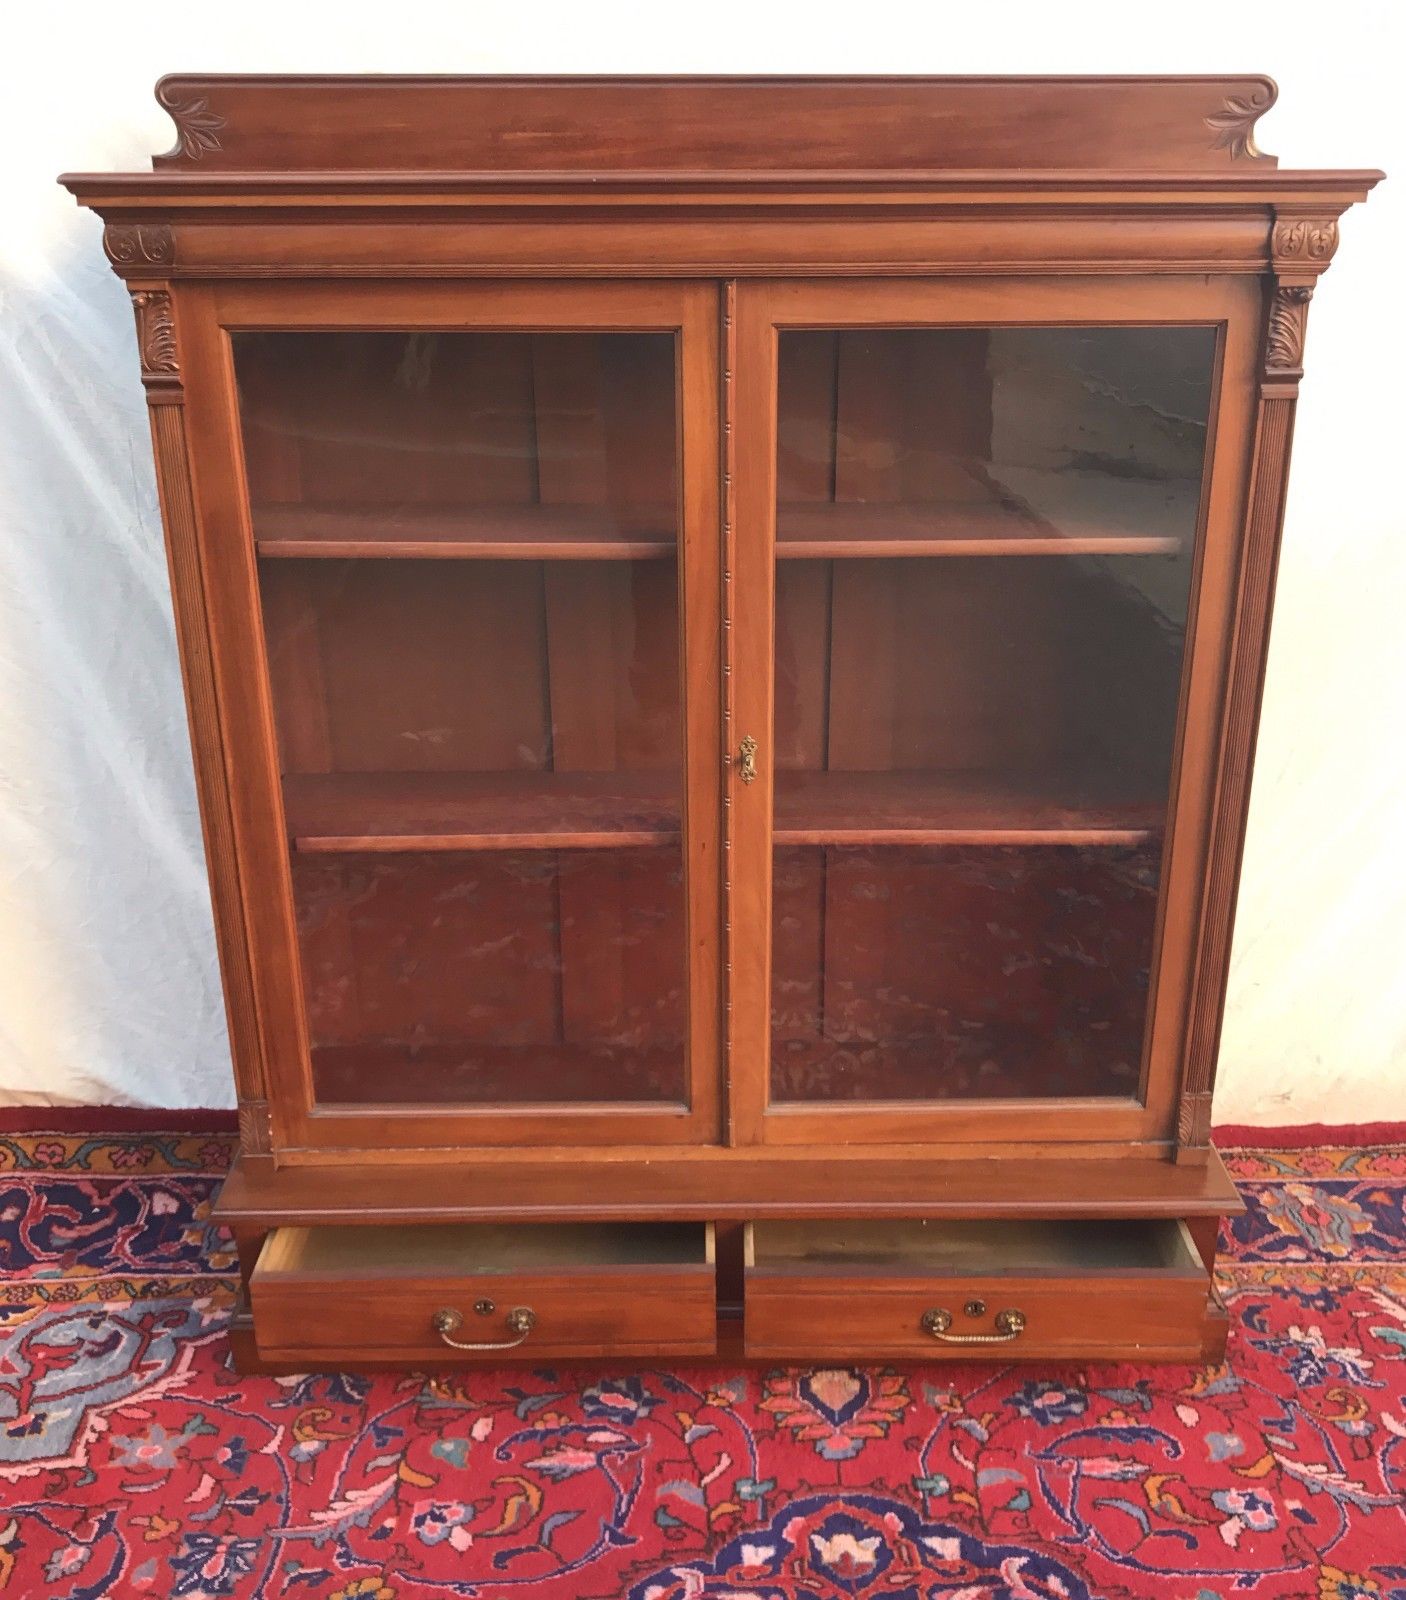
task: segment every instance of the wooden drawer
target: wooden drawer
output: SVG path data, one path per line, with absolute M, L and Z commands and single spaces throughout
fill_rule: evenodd
M 565 1224 L 558 1226 L 447 1225 L 443 1226 L 282 1228 L 268 1235 L 252 1276 L 250 1296 L 259 1355 L 269 1362 L 305 1362 L 311 1367 L 379 1363 L 499 1362 L 516 1358 L 704 1356 L 716 1350 L 716 1306 L 712 1226 L 696 1224 Z
M 1199 1359 L 1210 1290 L 1208 1273 L 1184 1224 L 1174 1220 L 1054 1222 L 770 1222 L 749 1224 L 745 1244 L 745 1351 L 751 1357 L 804 1360 L 1072 1358 Z

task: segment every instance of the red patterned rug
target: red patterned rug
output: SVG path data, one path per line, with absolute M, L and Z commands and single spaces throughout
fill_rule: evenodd
M 1406 1144 L 1228 1152 L 1250 1208 L 1227 1241 L 1222 1283 L 1234 1322 L 1228 1363 L 1220 1367 L 959 1367 L 751 1372 L 728 1370 L 479 1372 L 440 1381 L 416 1376 L 240 1378 L 230 1370 L 222 1327 L 232 1295 L 231 1252 L 206 1219 L 232 1141 L 229 1135 L 0 1133 L 0 1595 L 79 1600 L 132 1596 L 402 1600 L 432 1596 L 555 1600 L 1125 1600 L 1406 1600 Z

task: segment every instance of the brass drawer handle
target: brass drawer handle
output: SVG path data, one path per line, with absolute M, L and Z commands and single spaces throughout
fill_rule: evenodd
M 925 1312 L 921 1320 L 922 1329 L 939 1342 L 950 1344 L 978 1345 L 1010 1343 L 1021 1336 L 1027 1325 L 1025 1314 L 1016 1308 L 999 1311 L 994 1320 L 996 1332 L 991 1334 L 949 1334 L 952 1321 L 951 1313 L 944 1309 L 934 1308 Z
M 756 760 L 758 745 L 755 738 L 749 735 L 742 738 L 739 745 L 738 762 L 739 777 L 744 784 L 751 784 L 758 775 Z
M 523 1344 L 535 1326 L 536 1316 L 530 1307 L 517 1307 L 508 1313 L 506 1323 L 508 1330 L 516 1336 L 508 1341 L 478 1342 L 461 1341 L 451 1336 L 463 1326 L 464 1319 L 462 1313 L 452 1308 L 442 1308 L 435 1313 L 431 1324 L 443 1343 L 456 1349 L 472 1351 L 494 1351 L 511 1349 Z

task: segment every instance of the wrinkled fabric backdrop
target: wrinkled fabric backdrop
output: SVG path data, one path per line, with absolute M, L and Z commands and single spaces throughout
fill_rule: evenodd
M 1406 854 L 1399 797 L 1406 785 L 1406 529 L 1400 489 L 1399 294 L 1406 170 L 1396 92 L 1386 85 L 1402 27 L 1391 4 L 1343 4 L 1305 28 L 1264 29 L 1260 18 L 1199 1 L 1144 18 L 1112 3 L 1082 6 L 1080 29 L 1035 4 L 995 5 L 976 17 L 889 4 L 808 7 L 803 31 L 788 4 L 714 5 L 704 39 L 687 9 L 655 11 L 647 29 L 633 6 L 541 4 L 520 12 L 433 4 L 399 6 L 391 39 L 382 8 L 361 4 L 279 6 L 256 0 L 234 17 L 163 12 L 157 29 L 96 4 L 54 8 L 25 41 L 9 27 L 0 101 L 0 667 L 0 1100 L 221 1106 L 231 1102 L 226 1039 L 130 305 L 102 255 L 99 223 L 53 184 L 59 170 L 141 168 L 173 135 L 150 90 L 168 71 L 1203 72 L 1220 68 L 1267 70 L 1280 80 L 1281 104 L 1260 124 L 1259 143 L 1289 165 L 1383 167 L 1398 174 L 1346 220 L 1339 256 L 1315 297 L 1216 1110 L 1218 1121 L 1281 1122 L 1406 1117 Z

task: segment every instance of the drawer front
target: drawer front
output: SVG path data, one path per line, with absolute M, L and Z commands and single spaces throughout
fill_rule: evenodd
M 898 1358 L 918 1360 L 1111 1359 L 1198 1360 L 1205 1335 L 1209 1279 L 1187 1236 L 1162 1234 L 1155 1266 L 1117 1266 L 1094 1260 L 1084 1267 L 1066 1259 L 1078 1248 L 1060 1250 L 1058 1266 L 1002 1266 L 993 1270 L 950 1264 L 951 1252 L 931 1250 L 932 1261 L 888 1256 L 866 1262 L 861 1252 L 846 1252 L 842 1261 L 821 1246 L 810 1261 L 801 1250 L 770 1253 L 749 1240 L 745 1293 L 745 1349 L 750 1358 L 814 1361 Z M 1179 1229 L 1175 1223 L 1149 1225 L 1156 1229 Z
M 534 1230 L 515 1254 L 511 1238 L 497 1252 L 487 1250 L 473 1229 L 283 1229 L 269 1236 L 251 1279 L 250 1294 L 258 1352 L 264 1360 L 333 1367 L 364 1362 L 451 1364 L 546 1358 L 707 1356 L 716 1349 L 716 1299 L 710 1228 L 670 1230 L 697 1237 L 697 1250 L 662 1251 L 651 1261 L 649 1230 L 617 1251 L 575 1250 L 570 1239 L 554 1250 L 553 1237 L 571 1230 Z M 494 1229 L 499 1242 L 518 1230 Z M 360 1234 L 361 1240 L 326 1236 Z

